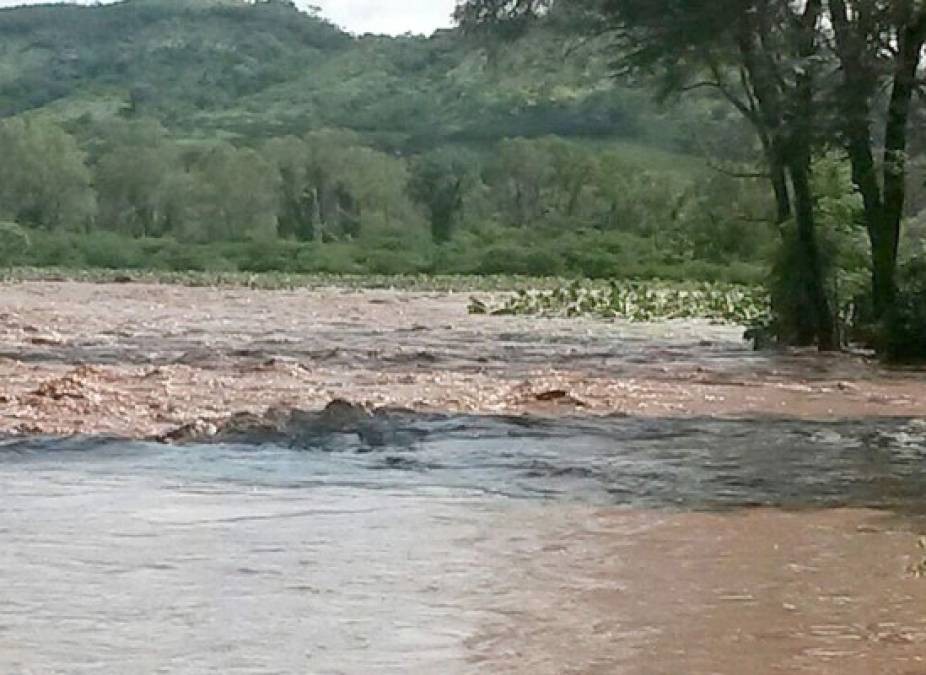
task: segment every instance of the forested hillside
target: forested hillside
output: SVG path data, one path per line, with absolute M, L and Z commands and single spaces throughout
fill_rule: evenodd
M 69 265 L 357 272 L 510 272 L 540 274 L 716 276 L 719 263 L 736 279 L 756 276 L 772 229 L 762 221 L 768 205 L 755 185 L 706 170 L 701 157 L 708 148 L 724 147 L 723 156 L 735 160 L 751 152 L 725 108 L 705 96 L 667 109 L 655 104 L 653 92 L 613 77 L 608 55 L 541 30 L 517 42 L 486 47 L 453 30 L 429 37 L 354 37 L 286 2 L 130 0 L 119 4 L 89 7 L 45 6 L 0 10 L 0 180 L 0 214 L 6 221 L 6 262 Z
M 350 37 L 334 26 L 278 0 L 260 3 L 154 0 L 130 0 L 124 3 L 94 7 L 46 6 L 0 10 L 0 113 L 7 116 L 45 107 L 60 119 L 75 124 L 118 114 L 154 116 L 171 129 L 190 136 L 264 137 L 335 126 L 356 130 L 372 141 L 401 148 L 427 147 L 442 141 L 492 141 L 508 136 L 566 135 L 646 138 L 670 147 L 681 139 L 676 119 L 662 118 L 645 93 L 612 86 L 601 58 L 562 58 L 566 45 L 541 40 L 490 56 L 468 44 L 455 31 L 444 31 L 431 38 Z

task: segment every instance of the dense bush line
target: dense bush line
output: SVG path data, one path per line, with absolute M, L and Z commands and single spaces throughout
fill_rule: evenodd
M 774 228 L 762 220 L 768 201 L 758 186 L 704 171 L 690 158 L 678 157 L 678 166 L 666 168 L 636 148 L 591 146 L 554 137 L 507 139 L 479 153 L 450 145 L 405 158 L 373 148 L 352 132 L 332 129 L 259 142 L 253 147 L 220 142 L 181 143 L 155 120 L 139 119 L 110 122 L 82 140 L 43 118 L 15 117 L 0 122 L 0 217 L 24 228 L 33 246 L 7 255 L 11 264 L 104 268 L 407 274 L 411 273 L 557 275 L 603 278 L 656 277 L 756 282 L 775 240 Z
M 23 247 L 15 257 L 15 265 L 20 267 L 53 268 L 71 271 L 89 269 L 129 271 L 235 273 L 278 273 L 286 275 L 332 274 L 337 275 L 453 275 L 512 276 L 555 279 L 563 276 L 596 279 L 623 278 L 656 278 L 682 280 L 722 281 L 749 284 L 759 284 L 764 277 L 764 268 L 757 264 L 726 265 L 706 262 L 671 265 L 657 261 L 630 262 L 624 258 L 596 252 L 594 240 L 585 244 L 589 249 L 550 254 L 539 247 L 533 250 L 486 248 L 456 249 L 453 255 L 435 246 L 425 251 L 393 251 L 390 255 L 366 250 L 362 245 L 353 242 L 322 244 L 281 240 L 203 244 L 181 243 L 168 238 L 135 239 L 110 233 L 74 234 L 37 232 L 30 235 L 31 248 Z

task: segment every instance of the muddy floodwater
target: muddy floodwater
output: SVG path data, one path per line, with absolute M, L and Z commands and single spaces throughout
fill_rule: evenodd
M 138 438 L 160 433 L 201 418 L 218 418 L 240 411 L 260 412 L 269 407 L 320 408 L 335 398 L 425 410 L 489 413 L 534 412 L 558 415 L 571 412 L 652 416 L 777 414 L 817 418 L 926 415 L 926 378 L 920 373 L 886 371 L 858 357 L 809 354 L 755 354 L 742 339 L 743 329 L 690 322 L 635 324 L 589 320 L 467 316 L 468 294 L 379 291 L 260 291 L 129 284 L 31 283 L 0 287 L 0 428 L 27 433 L 111 433 Z
M 466 296 L 387 292 L 265 292 L 130 285 L 26 284 L 2 288 L 0 346 L 0 673 L 525 673 L 731 674 L 751 673 L 926 674 L 926 447 L 926 387 L 922 373 L 888 371 L 859 357 L 752 353 L 737 329 L 690 323 L 636 326 L 607 322 L 466 317 Z M 223 428 L 223 420 L 238 412 L 262 414 L 268 409 L 291 411 L 285 424 Z M 314 412 L 339 397 L 368 404 L 369 413 L 332 419 Z M 195 430 L 166 445 L 149 439 L 185 426 Z

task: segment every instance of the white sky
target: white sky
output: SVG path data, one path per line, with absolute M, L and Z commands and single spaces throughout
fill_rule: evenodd
M 321 7 L 323 15 L 346 30 L 356 33 L 372 32 L 376 33 L 399 34 L 409 32 L 430 34 L 436 29 L 450 26 L 455 0 L 296 0 L 301 5 L 313 5 Z M 43 3 L 51 0 L 0 0 L 0 7 Z
M 435 29 L 451 26 L 451 13 L 455 6 L 455 0 L 309 0 L 307 4 L 313 4 L 322 8 L 322 14 L 340 26 L 352 32 L 359 33 L 367 32 L 397 34 L 408 32 L 431 34 Z

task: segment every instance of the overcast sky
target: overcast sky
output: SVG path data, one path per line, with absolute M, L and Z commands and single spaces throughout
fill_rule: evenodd
M 337 24 L 353 32 L 362 33 L 367 32 L 399 34 L 409 31 L 417 33 L 430 33 L 438 28 L 450 26 L 451 22 L 450 18 L 455 4 L 455 0 L 311 0 L 308 4 L 314 4 L 322 8 L 322 13 Z
M 456 0 L 297 0 L 300 5 L 315 5 L 322 8 L 322 13 L 335 23 L 352 32 L 359 33 L 372 32 L 377 33 L 400 34 L 407 32 L 424 33 L 429 34 L 438 28 L 450 26 L 450 19 Z M 0 6 L 12 6 L 26 4 L 36 4 L 50 0 L 0 0 Z

